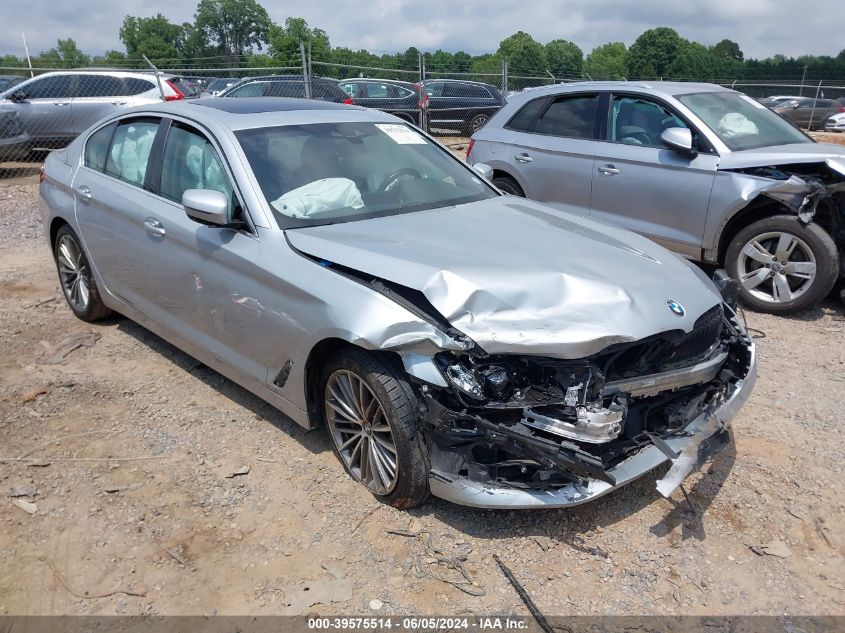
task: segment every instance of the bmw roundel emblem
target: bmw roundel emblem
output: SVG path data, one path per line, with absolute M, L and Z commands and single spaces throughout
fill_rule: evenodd
M 685 314 L 685 310 L 683 306 L 678 302 L 671 299 L 667 301 L 667 305 L 670 311 L 674 314 L 679 317 L 683 317 Z

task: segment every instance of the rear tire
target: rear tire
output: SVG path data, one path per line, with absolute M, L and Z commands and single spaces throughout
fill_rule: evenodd
M 75 232 L 67 225 L 63 225 L 57 232 L 53 250 L 61 287 L 67 303 L 75 315 L 82 320 L 92 322 L 104 319 L 111 315 L 112 311 L 103 303 L 87 257 Z
M 775 314 L 791 314 L 809 307 L 826 297 L 834 287 L 839 273 L 839 254 L 833 239 L 822 227 L 813 223 L 804 226 L 795 216 L 777 215 L 754 222 L 737 233 L 728 246 L 725 263 L 729 275 L 738 281 L 740 302 L 753 310 Z
M 520 197 L 525 197 L 525 194 L 521 187 L 516 180 L 509 176 L 505 175 L 501 175 L 493 178 L 492 183 L 499 189 L 505 193 Z
M 471 118 L 468 124 L 467 132 L 471 135 L 478 131 L 489 121 L 490 117 L 487 113 L 481 113 L 476 115 Z
M 430 468 L 428 454 L 417 424 L 419 413 L 418 403 L 401 366 L 392 359 L 379 354 L 350 347 L 340 351 L 330 359 L 324 370 L 321 385 L 323 421 L 332 441 L 333 451 L 351 477 L 366 487 L 379 501 L 400 509 L 409 509 L 424 503 L 430 496 L 428 478 Z

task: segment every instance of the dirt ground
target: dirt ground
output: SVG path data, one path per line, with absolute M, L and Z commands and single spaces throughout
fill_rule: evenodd
M 32 185 L 0 185 L 0 460 L 0 480 L 0 614 L 488 614 L 528 614 L 492 558 L 498 553 L 546 614 L 845 614 L 845 492 L 841 441 L 845 430 L 845 320 L 841 304 L 831 301 L 791 319 L 748 313 L 748 324 L 759 332 L 760 377 L 752 398 L 734 422 L 736 443 L 688 481 L 691 499 L 701 516 L 692 514 L 680 495 L 665 501 L 653 490 L 659 471 L 593 503 L 564 511 L 477 511 L 434 500 L 423 508 L 404 513 L 381 505 L 343 473 L 322 432 L 306 432 L 266 404 L 129 320 L 117 317 L 97 325 L 77 321 L 64 304 L 37 215 L 37 188 Z

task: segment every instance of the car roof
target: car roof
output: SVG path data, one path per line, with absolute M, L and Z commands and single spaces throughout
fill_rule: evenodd
M 348 105 L 332 102 L 311 99 L 276 97 L 219 97 L 215 98 L 208 98 L 192 102 L 192 105 L 216 109 L 231 114 L 255 114 L 271 112 L 283 112 L 313 110 L 340 110 L 348 108 Z
M 288 125 L 301 125 L 315 123 L 352 122 L 399 123 L 395 117 L 379 111 L 358 106 L 298 98 L 268 97 L 229 98 L 224 97 L 210 97 L 205 99 L 164 102 L 122 110 L 119 117 L 150 114 L 166 116 L 183 116 L 198 123 L 208 125 L 217 124 L 231 130 L 237 130 Z
M 430 78 L 423 81 L 422 83 L 425 84 L 436 82 L 452 83 L 471 84 L 475 85 L 488 87 L 492 87 L 497 88 L 492 84 L 469 80 L 449 78 Z
M 137 78 L 141 77 L 154 80 L 156 76 L 153 71 L 129 70 L 120 70 L 108 68 L 91 67 L 91 68 L 70 69 L 66 70 L 52 71 L 39 74 L 34 77 L 23 77 L 27 80 L 51 76 L 90 74 L 126 78 Z M 163 80 L 172 80 L 175 76 L 169 73 L 160 72 L 159 75 Z
M 557 84 L 535 88 L 527 92 L 520 93 L 514 97 L 534 98 L 543 94 L 553 94 L 589 90 L 628 90 L 673 97 L 686 94 L 706 92 L 734 92 L 730 89 L 719 85 L 706 83 L 688 82 L 655 81 L 651 82 L 643 81 L 580 81 Z
M 240 80 L 239 83 L 247 83 L 251 81 L 304 81 L 303 75 L 266 75 L 264 76 L 246 77 Z M 313 81 L 320 81 L 337 83 L 336 79 L 329 78 L 318 76 L 313 76 L 309 79 Z
M 351 77 L 339 80 L 338 83 L 357 82 L 369 82 L 386 83 L 407 86 L 415 86 L 412 82 L 401 80 L 386 79 L 367 77 Z

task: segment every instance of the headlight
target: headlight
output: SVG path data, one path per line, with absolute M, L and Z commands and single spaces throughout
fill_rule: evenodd
M 480 400 L 484 399 L 483 389 L 476 378 L 473 372 L 467 369 L 458 363 L 447 366 L 446 375 L 452 385 L 471 397 Z

